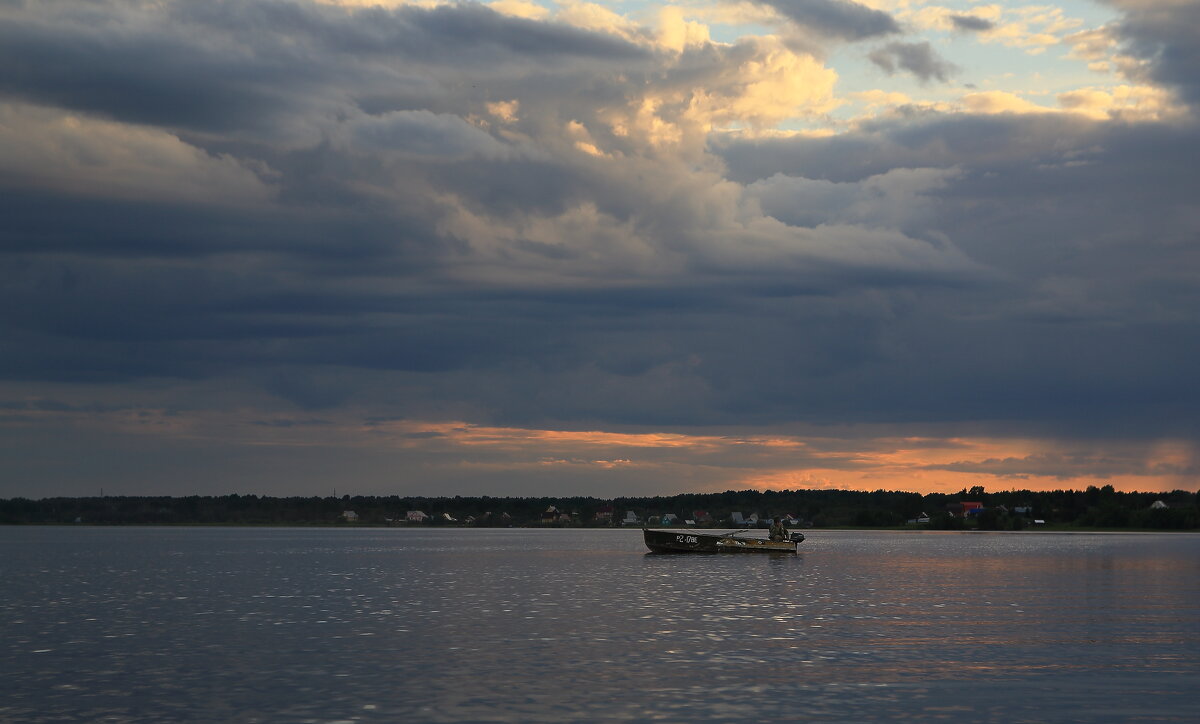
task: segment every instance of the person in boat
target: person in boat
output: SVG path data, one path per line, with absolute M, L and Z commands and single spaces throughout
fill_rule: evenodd
M 769 539 L 773 541 L 783 541 L 788 539 L 788 530 L 784 527 L 782 518 L 773 518 L 771 526 L 769 530 Z

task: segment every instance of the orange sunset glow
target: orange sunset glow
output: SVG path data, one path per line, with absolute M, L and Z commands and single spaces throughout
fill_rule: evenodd
M 979 484 L 991 490 L 1056 490 L 1108 484 L 1121 491 L 1166 491 L 1185 488 L 1191 483 L 1185 471 L 1196 462 L 1196 444 L 1181 440 L 1168 440 L 1117 451 L 1112 445 L 1067 447 L 1036 440 L 981 438 L 846 438 L 746 433 L 722 435 L 651 432 L 608 432 L 593 430 L 549 430 L 482 426 L 461 422 L 426 423 L 399 421 L 371 426 L 376 446 L 398 446 L 418 452 L 473 456 L 473 451 L 489 450 L 488 458 L 448 465 L 503 472 L 556 468 L 565 474 L 582 469 L 612 470 L 614 474 L 682 476 L 689 480 L 704 480 L 702 493 L 730 489 L 796 489 L 819 488 L 951 493 Z

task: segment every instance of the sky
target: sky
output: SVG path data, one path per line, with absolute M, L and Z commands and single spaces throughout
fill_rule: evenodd
M 80 495 L 344 495 L 638 496 L 738 489 L 1042 490 L 1110 484 L 1120 490 L 1200 489 L 1200 2 L 1189 0 L 1008 1 L 808 0 L 445 3 L 380 0 L 0 0 L 0 497 Z

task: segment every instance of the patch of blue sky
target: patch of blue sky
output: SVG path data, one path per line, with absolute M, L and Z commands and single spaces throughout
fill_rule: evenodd
M 797 119 L 780 125 L 785 131 L 836 125 L 862 115 L 867 108 L 857 94 L 875 91 L 904 94 L 915 104 L 952 104 L 968 92 L 999 91 L 1015 94 L 1040 105 L 1055 106 L 1055 94 L 1086 87 L 1109 86 L 1121 82 L 1116 77 L 1089 69 L 1087 61 L 1070 55 L 1071 45 L 1061 41 L 1073 33 L 1100 28 L 1119 19 L 1120 13 L 1112 6 L 1091 0 L 1061 0 L 1049 3 L 1031 2 L 952 0 L 914 0 L 910 2 L 872 2 L 866 3 L 893 13 L 901 23 L 902 34 L 831 46 L 824 62 L 838 73 L 837 94 L 845 102 L 826 119 Z M 786 27 L 739 21 L 739 13 L 720 11 L 720 3 L 709 0 L 685 0 L 681 2 L 658 2 L 651 0 L 597 0 L 593 2 L 644 27 L 657 28 L 662 8 L 679 6 L 687 20 L 705 24 L 713 41 L 732 44 L 742 37 L 787 33 Z M 869 54 L 893 42 L 912 43 L 929 42 L 939 57 L 954 68 L 943 81 L 937 78 L 922 80 L 899 68 L 891 75 L 868 59 Z M 981 33 L 930 27 L 929 18 L 939 7 L 956 14 L 978 16 L 992 21 L 998 28 L 1015 23 L 1021 26 L 1016 37 L 1006 39 Z M 1059 43 L 1038 44 L 1029 37 L 1043 33 L 1059 38 Z M 571 2 L 535 1 L 552 13 Z
M 743 24 L 735 25 L 716 24 L 708 26 L 710 37 L 714 42 L 733 45 L 741 38 L 778 34 L 776 28 L 757 24 Z
M 1113 76 L 1088 69 L 1086 61 L 1068 56 L 1070 48 L 1064 45 L 1051 46 L 1045 52 L 1036 55 L 997 44 L 983 44 L 966 39 L 951 39 L 943 42 L 930 38 L 931 45 L 943 61 L 954 66 L 946 83 L 934 78 L 924 82 L 900 69 L 891 75 L 867 58 L 871 51 L 884 47 L 886 43 L 860 44 L 839 48 L 827 61 L 839 74 L 838 92 L 844 93 L 878 89 L 903 92 L 915 98 L 932 96 L 947 87 L 983 90 L 1002 90 L 1022 94 L 1045 92 L 1107 82 Z
M 826 62 L 840 74 L 836 93 L 848 101 L 832 114 L 833 119 L 844 120 L 862 115 L 865 105 L 854 100 L 856 94 L 874 91 L 905 94 L 915 103 L 950 103 L 969 92 L 1000 91 L 1015 94 L 1040 105 L 1055 106 L 1054 95 L 1083 87 L 1114 85 L 1122 81 L 1112 75 L 1090 69 L 1086 60 L 1071 56 L 1071 45 L 1065 42 L 1024 46 L 971 32 L 949 32 L 931 28 L 919 29 L 910 23 L 904 36 L 843 45 L 833 51 Z M 1053 5 L 1024 5 L 1013 3 L 1004 6 L 996 25 L 1013 22 L 1035 14 L 1053 13 L 1054 7 L 1062 10 L 1061 18 L 1067 22 L 1049 29 L 1036 22 L 1028 29 L 1032 34 L 1046 30 L 1061 40 L 1074 33 L 1099 28 L 1119 17 L 1111 8 L 1088 2 L 1064 2 Z M 869 53 L 897 41 L 907 43 L 929 42 L 941 60 L 953 66 L 945 81 L 935 78 L 921 79 L 900 69 L 889 75 L 884 69 L 869 60 Z M 968 14 L 971 8 L 991 4 L 950 1 L 939 6 Z
M 991 16 L 995 8 L 999 8 L 1003 22 L 1010 22 L 1022 16 L 1036 15 L 1059 10 L 1063 17 L 1080 21 L 1082 27 L 1099 27 L 1118 18 L 1120 14 L 1113 7 L 1091 0 L 1060 0 L 1056 2 L 1016 2 L 1001 0 L 915 0 L 909 3 L 893 2 L 868 2 L 863 4 L 882 9 L 895 15 L 910 35 L 915 29 L 905 20 L 927 9 L 945 8 L 963 15 Z M 713 21 L 718 17 L 737 17 L 736 13 L 723 13 L 716 10 L 723 4 L 712 0 L 686 0 L 682 2 L 655 2 L 651 0 L 600 0 L 596 3 L 630 19 L 649 26 L 656 25 L 658 13 L 665 7 L 674 6 L 682 8 L 687 19 L 703 22 L 709 27 L 712 40 L 731 44 L 741 37 L 779 32 L 780 28 L 754 23 L 723 23 Z M 544 6 L 554 9 L 558 4 L 541 0 Z M 736 3 L 723 3 L 731 8 Z M 908 7 L 887 7 L 891 5 Z

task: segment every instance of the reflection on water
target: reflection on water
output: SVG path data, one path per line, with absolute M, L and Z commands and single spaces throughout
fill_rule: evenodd
M 341 720 L 536 721 L 619 719 L 684 721 L 811 717 L 820 720 L 1191 721 L 1200 702 L 1200 536 L 813 532 L 796 555 L 645 555 L 639 531 L 0 528 L 0 673 L 5 681 L 0 720 L 57 721 L 337 721 Z

